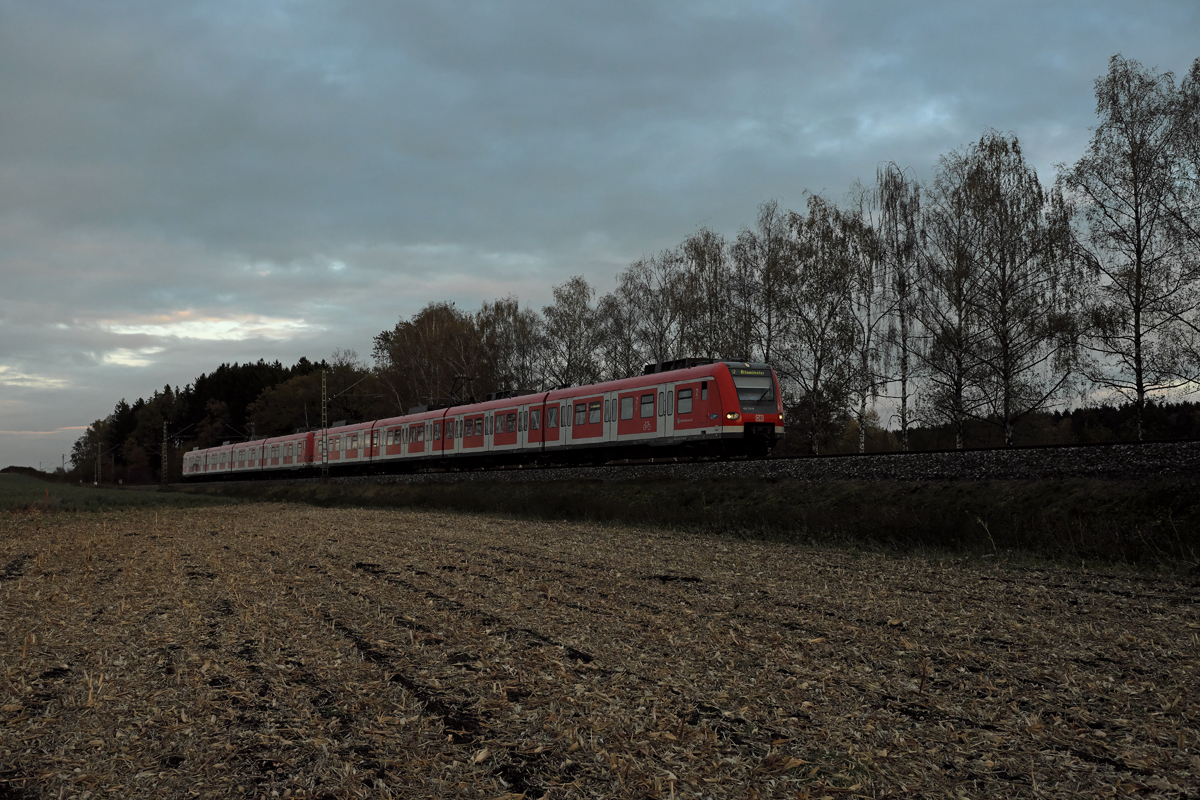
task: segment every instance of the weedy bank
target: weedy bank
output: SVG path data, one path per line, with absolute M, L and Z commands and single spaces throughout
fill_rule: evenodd
M 1185 572 L 1200 566 L 1200 481 L 1179 478 L 1012 480 L 933 482 L 865 481 L 814 482 L 784 479 L 515 481 L 479 477 L 451 482 L 319 485 L 315 483 L 203 485 L 185 490 L 215 496 L 299 502 L 328 507 L 367 507 L 500 513 L 523 519 L 624 523 L 735 538 L 863 548 L 901 554 L 931 550 L 977 555 L 1032 556 L 1077 564 L 1088 561 Z
M 1195 580 L 1057 568 L 1025 569 L 686 535 L 626 527 L 395 510 L 249 504 L 235 507 L 79 514 L 0 513 L 0 794 L 9 798 L 109 796 L 456 797 L 964 797 L 1194 796 L 1200 789 L 1200 704 L 1193 684 L 1200 665 L 1200 598 Z
M 22 474 L 0 474 L 0 511 L 98 511 L 131 507 L 152 508 L 174 508 L 227 505 L 236 499 L 175 492 L 158 492 L 149 487 L 100 488 L 43 481 Z

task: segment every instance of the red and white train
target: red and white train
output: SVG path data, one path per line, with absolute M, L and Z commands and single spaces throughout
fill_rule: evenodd
M 697 363 L 689 359 L 681 369 L 676 361 L 637 377 L 410 413 L 397 417 L 189 451 L 182 462 L 184 479 L 209 479 L 232 476 L 312 474 L 326 464 L 331 474 L 398 471 L 427 468 L 473 468 L 515 463 L 604 463 L 613 459 L 681 455 L 752 455 L 768 453 L 783 432 L 783 408 L 776 374 L 768 364 L 740 362 Z

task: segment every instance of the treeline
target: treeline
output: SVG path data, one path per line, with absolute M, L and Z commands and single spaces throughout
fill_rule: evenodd
M 368 372 L 351 353 L 337 352 L 331 362 L 312 362 L 304 357 L 290 367 L 264 361 L 246 364 L 223 364 L 210 374 L 202 374 L 184 389 L 167 385 L 150 397 L 129 403 L 123 398 L 106 418 L 94 422 L 71 448 L 72 479 L 93 480 L 99 463 L 101 480 L 143 482 L 157 479 L 160 470 L 165 422 L 169 454 L 172 474 L 177 474 L 183 450 L 196 446 L 207 447 L 226 441 L 274 435 L 295 429 L 295 419 L 280 414 L 280 397 L 301 397 L 297 405 L 301 419 L 316 414 L 316 424 L 320 422 L 320 382 L 323 369 L 331 386 L 351 385 Z M 367 409 L 354 405 L 355 398 L 342 397 L 332 405 L 335 411 L 356 418 Z
M 242 435 L 269 435 L 319 424 L 320 370 L 326 369 L 335 420 L 396 416 L 415 406 L 459 403 L 498 390 L 530 391 L 635 375 L 647 364 L 688 357 L 769 362 L 782 379 L 791 448 L 817 452 L 1194 436 L 1196 407 L 1163 405 L 1174 395 L 1195 390 L 1200 368 L 1200 58 L 1181 82 L 1117 55 L 1096 83 L 1097 121 L 1088 149 L 1075 164 L 1058 164 L 1054 184 L 1045 186 L 1025 157 L 1017 135 L 987 130 L 977 142 L 943 156 L 927 184 L 893 163 L 883 164 L 870 184 L 855 183 L 841 203 L 811 194 L 801 212 L 764 202 L 754 223 L 729 238 L 704 226 L 673 248 L 642 257 L 618 274 L 614 290 L 602 295 L 581 275 L 553 288 L 553 302 L 537 312 L 510 295 L 467 313 L 451 303 L 433 303 L 374 338 L 370 369 L 352 353 L 337 353 L 330 364 L 224 366 L 181 392 L 168 387 L 148 400 L 119 407 L 76 445 L 74 464 L 86 464 L 96 445 L 130 469 L 156 469 L 164 418 L 183 445 L 211 444 Z M 1066 413 L 1062 409 L 1109 402 L 1112 415 L 1092 407 Z

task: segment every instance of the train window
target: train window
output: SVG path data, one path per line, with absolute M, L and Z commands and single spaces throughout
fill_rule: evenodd
M 655 416 L 654 394 L 643 394 L 640 400 L 640 418 L 649 418 Z
M 517 428 L 518 432 L 525 431 L 525 426 L 524 422 L 525 420 L 525 415 L 523 411 L 517 411 Z
M 570 427 L 571 424 L 570 405 L 563 405 L 560 409 L 560 422 L 563 427 Z
M 588 422 L 591 424 L 595 424 L 601 422 L 602 414 L 602 405 L 600 401 L 592 401 L 589 406 L 589 417 Z
M 581 425 L 586 423 L 587 409 L 587 405 L 584 403 L 579 403 L 575 405 L 574 422 L 575 425 Z
M 393 444 L 393 430 L 389 429 L 386 433 L 385 440 L 385 446 L 389 446 Z
M 674 391 L 672 390 L 667 392 L 667 400 L 665 414 L 669 416 L 674 413 Z
M 620 419 L 625 420 L 633 419 L 634 414 L 633 410 L 635 397 L 629 396 L 620 399 Z
M 701 391 L 700 400 L 706 400 L 708 395 L 708 390 L 707 381 L 703 381 L 701 385 Z
M 550 406 L 547 410 L 547 417 L 546 424 L 547 428 L 557 428 L 558 424 L 558 406 Z
M 493 417 L 489 416 L 485 418 L 485 433 L 489 435 L 492 433 Z
M 609 400 L 604 400 L 604 421 L 607 422 L 611 421 L 612 417 L 612 409 L 613 401 Z
M 476 436 L 482 436 L 484 423 L 482 417 L 480 417 L 475 419 L 474 430 Z
M 540 409 L 534 409 L 530 411 L 530 430 L 540 430 Z
M 666 411 L 664 407 L 665 403 L 665 399 L 664 392 L 660 391 L 658 393 L 659 415 L 661 416 L 666 414 Z
M 372 447 L 378 447 L 380 442 L 380 430 L 374 430 L 372 434 Z
M 527 409 L 526 411 L 522 412 L 522 430 L 527 431 L 529 430 L 529 413 Z
M 434 440 L 440 440 L 441 436 L 441 423 L 435 423 L 433 430 L 433 436 Z
M 510 433 L 516 432 L 516 412 L 506 414 L 505 419 L 505 432 Z
M 424 438 L 425 425 L 418 425 L 416 428 L 416 440 L 418 443 L 423 442 Z
M 457 423 L 457 437 L 462 439 L 463 431 L 463 420 L 460 419 Z
M 770 374 L 760 374 L 758 375 L 734 375 L 734 382 L 739 401 L 744 404 L 775 404 L 774 380 Z
M 293 455 L 293 446 L 290 442 L 287 446 L 287 451 L 286 455 L 289 456 L 289 457 Z

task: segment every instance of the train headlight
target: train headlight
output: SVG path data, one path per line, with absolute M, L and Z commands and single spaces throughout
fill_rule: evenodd
M 738 421 L 741 417 L 740 413 L 736 412 L 727 412 L 725 416 L 727 420 L 734 421 Z

